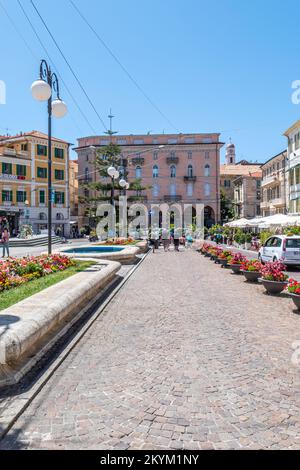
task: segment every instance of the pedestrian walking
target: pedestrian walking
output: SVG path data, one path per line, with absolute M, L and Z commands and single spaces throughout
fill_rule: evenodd
M 170 238 L 169 231 L 166 229 L 165 228 L 162 232 L 162 237 L 163 247 L 165 252 L 169 251 L 170 242 Z
M 3 232 L 2 233 L 2 240 L 1 238 L 3 249 L 3 258 L 5 257 L 5 253 L 7 253 L 8 258 L 9 256 L 9 232 L 7 228 L 4 228 Z
M 174 247 L 175 251 L 179 252 L 179 247 L 180 241 L 178 237 L 174 237 L 173 241 L 174 245 Z

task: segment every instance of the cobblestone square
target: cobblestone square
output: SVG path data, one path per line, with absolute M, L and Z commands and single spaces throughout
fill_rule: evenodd
M 154 254 L 150 254 L 132 276 L 81 341 L 70 354 L 1 443 L 1 449 L 277 449 L 300 449 L 300 369 L 291 362 L 293 341 L 300 339 L 299 325 L 300 317 L 293 309 L 291 300 L 287 297 L 276 298 L 265 295 L 262 286 L 245 283 L 243 277 L 231 273 L 191 250 L 165 253 L 161 250 Z

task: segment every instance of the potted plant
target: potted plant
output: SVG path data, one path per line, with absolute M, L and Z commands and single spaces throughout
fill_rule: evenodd
M 289 279 L 287 287 L 287 291 L 290 296 L 291 296 L 294 303 L 298 310 L 300 310 L 300 282 L 297 281 L 293 279 Z
M 231 268 L 234 274 L 240 274 L 241 271 L 240 270 L 241 267 L 243 262 L 246 261 L 246 257 L 240 253 L 238 252 L 239 253 L 234 253 L 228 264 Z
M 239 237 L 239 243 L 241 247 L 241 248 L 245 248 L 245 245 L 246 237 L 245 233 L 241 233 Z
M 228 250 L 222 250 L 224 251 L 220 254 L 219 255 L 218 260 L 220 264 L 224 267 L 228 266 L 228 262 L 232 259 L 232 252 Z
M 263 285 L 268 293 L 273 294 L 278 294 L 282 292 L 288 283 L 287 278 L 288 280 L 288 275 L 284 272 L 286 268 L 284 264 L 280 261 L 276 261 L 274 262 L 269 262 L 264 265 L 260 270 L 261 274 L 259 280 Z
M 245 249 L 250 250 L 251 246 L 252 238 L 252 234 L 250 233 L 246 233 L 245 236 Z
M 261 273 L 262 263 L 256 259 L 251 259 L 253 260 L 247 260 L 243 262 L 240 270 L 241 270 L 247 281 L 252 282 L 257 282 L 260 277 Z

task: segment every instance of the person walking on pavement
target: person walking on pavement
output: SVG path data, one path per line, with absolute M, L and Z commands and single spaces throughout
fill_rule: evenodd
M 7 256 L 9 257 L 9 232 L 7 228 L 4 228 L 3 232 L 2 233 L 2 237 L 3 255 L 3 259 L 5 256 L 5 252 L 7 252 Z
M 169 251 L 170 239 L 169 231 L 167 229 L 163 229 L 162 236 L 163 245 L 164 249 L 165 252 Z

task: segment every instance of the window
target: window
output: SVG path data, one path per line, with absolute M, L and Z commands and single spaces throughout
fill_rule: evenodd
M 153 159 L 156 160 L 158 159 L 158 152 L 154 152 L 153 155 Z
M 205 177 L 209 177 L 210 175 L 210 165 L 206 164 L 204 170 L 204 175 Z
M 186 144 L 191 144 L 195 143 L 195 139 L 193 138 L 186 138 L 185 141 Z
M 126 145 L 127 143 L 126 139 L 118 139 L 117 141 L 117 145 Z
M 2 190 L 2 201 L 5 202 L 12 202 L 13 196 L 13 192 L 10 190 Z
M 2 163 L 2 174 L 8 175 L 12 175 L 12 164 L 10 163 Z
M 27 177 L 26 176 L 26 167 L 25 165 L 21 165 L 17 164 L 16 166 L 16 170 L 17 176 Z
M 187 186 L 187 196 L 189 196 L 189 197 L 193 196 L 193 183 L 188 183 Z
M 206 160 L 210 158 L 210 152 L 209 151 L 205 151 L 205 158 Z
M 168 139 L 167 143 L 168 141 L 168 144 L 177 144 L 177 139 Z
M 100 140 L 100 145 L 107 146 L 105 145 L 109 145 L 109 140 Z
M 47 178 L 47 168 L 39 167 L 37 167 L 37 177 L 39 178 L 43 178 L 43 179 Z
M 55 191 L 54 203 L 57 204 L 64 204 L 65 200 L 65 194 L 66 193 L 62 192 Z
M 300 239 L 286 239 L 286 248 L 300 248 Z
M 204 186 L 204 195 L 206 196 L 210 196 L 211 190 L 211 185 L 209 183 L 205 183 Z
M 261 188 L 261 180 L 256 180 L 256 185 L 257 189 Z
M 159 186 L 158 184 L 154 184 L 152 188 L 152 193 L 153 197 L 158 197 L 159 195 Z
M 176 157 L 176 152 L 172 151 L 171 153 L 170 151 L 170 157 L 171 159 L 175 159 Z
M 45 220 L 43 221 L 47 220 L 47 215 L 44 213 L 40 213 L 39 216 L 39 220 Z
M 190 159 L 191 160 L 193 156 L 193 154 L 190 150 L 188 153 L 188 159 Z
M 26 200 L 26 191 L 22 191 L 18 190 L 17 193 L 17 202 L 22 203 L 24 203 Z
M 54 153 L 55 158 L 58 158 L 63 159 L 64 157 L 64 149 L 59 148 L 55 148 Z
M 193 177 L 193 166 L 192 165 L 188 165 L 188 177 Z
M 61 213 L 57 213 L 56 216 L 56 220 L 64 220 L 64 215 Z
M 45 190 L 40 190 L 39 193 L 39 203 L 41 204 L 45 204 Z
M 174 165 L 173 164 L 170 168 L 170 176 L 171 178 L 175 178 L 176 176 L 176 166 Z
M 142 170 L 140 166 L 139 166 L 137 167 L 136 167 L 135 171 L 135 175 L 136 179 L 138 179 L 142 178 Z
M 159 174 L 159 170 L 157 165 L 154 165 L 153 168 L 153 178 L 158 178 Z
M 58 180 L 64 180 L 64 170 L 56 169 L 55 170 L 55 179 Z
M 231 181 L 229 180 L 224 180 L 224 187 L 230 188 L 231 186 Z
M 142 139 L 136 139 L 132 142 L 136 145 L 143 145 L 144 144 L 144 140 Z
M 170 194 L 171 196 L 175 196 L 176 194 L 176 185 L 175 183 L 171 183 L 170 186 Z
M 37 155 L 40 156 L 47 156 L 47 146 L 43 145 L 37 144 Z
M 28 151 L 28 144 L 27 143 L 25 144 L 21 144 L 21 151 Z
M 203 141 L 203 143 L 212 143 L 212 139 L 210 138 L 204 138 Z

